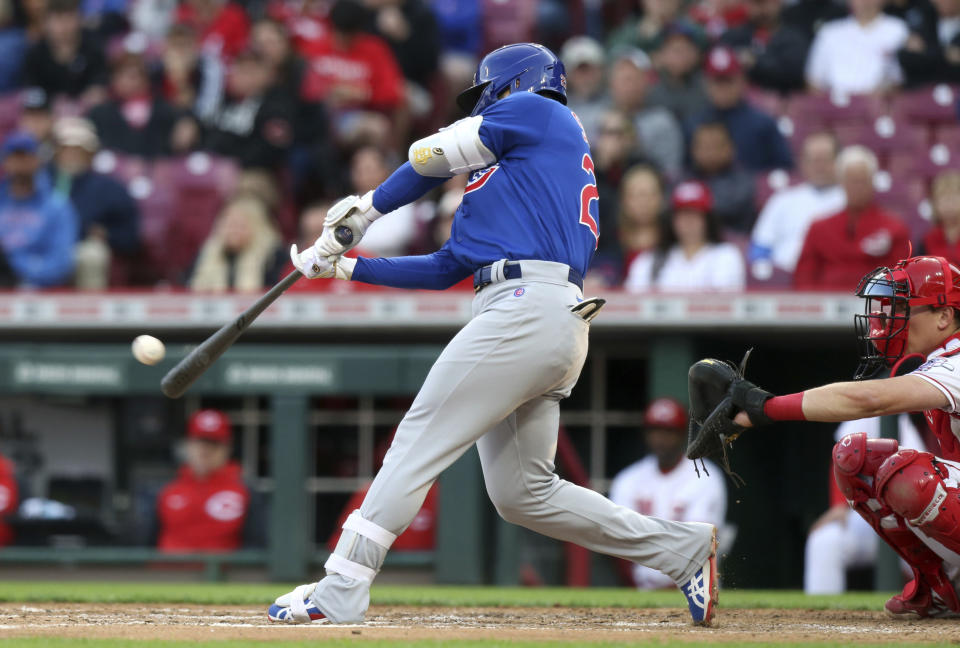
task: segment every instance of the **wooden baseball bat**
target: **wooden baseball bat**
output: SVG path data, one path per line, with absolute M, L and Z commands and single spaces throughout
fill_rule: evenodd
M 274 286 L 241 314 L 234 321 L 227 324 L 211 335 L 192 351 L 165 375 L 161 382 L 161 390 L 168 398 L 178 398 L 229 348 L 260 314 L 303 275 L 298 270 L 294 270 Z

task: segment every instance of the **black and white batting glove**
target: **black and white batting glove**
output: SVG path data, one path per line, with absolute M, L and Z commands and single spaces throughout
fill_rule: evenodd
M 351 195 L 342 199 L 333 205 L 328 211 L 324 223 L 324 231 L 314 244 L 319 253 L 326 256 L 339 255 L 356 246 L 360 241 L 372 222 L 383 216 L 373 205 L 373 190 L 360 197 Z M 352 240 L 349 244 L 345 245 L 338 241 L 334 234 L 338 226 L 344 226 L 350 229 L 353 235 Z
M 311 279 L 318 278 L 334 278 L 348 280 L 352 277 L 353 269 L 357 260 L 349 258 L 342 258 L 338 255 L 326 256 L 319 253 L 314 245 L 299 253 L 297 244 L 292 244 L 290 251 L 291 261 L 298 271 L 306 277 Z

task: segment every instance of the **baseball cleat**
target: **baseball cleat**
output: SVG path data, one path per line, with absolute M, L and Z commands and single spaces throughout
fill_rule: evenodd
M 273 622 L 294 623 L 327 623 L 327 618 L 312 601 L 310 597 L 318 583 L 312 583 L 299 586 L 292 591 L 277 598 L 268 610 L 268 619 Z
M 708 627 L 712 626 L 715 610 L 718 603 L 718 580 L 716 554 L 717 550 L 717 529 L 713 526 L 709 555 L 701 567 L 690 580 L 680 586 L 681 590 L 686 597 L 693 624 Z
M 902 593 L 892 597 L 884 604 L 884 612 L 893 619 L 914 620 L 921 618 L 960 618 L 960 613 L 952 611 L 931 588 L 924 583 L 919 584 L 914 580 L 907 584 Z

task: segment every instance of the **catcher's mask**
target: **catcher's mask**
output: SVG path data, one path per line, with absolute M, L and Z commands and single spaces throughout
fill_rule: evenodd
M 904 355 L 907 345 L 911 309 L 927 306 L 932 308 L 947 307 L 960 308 L 960 270 L 942 257 L 920 256 L 902 260 L 893 268 L 881 267 L 868 274 L 861 281 L 855 294 L 865 300 L 865 312 L 854 316 L 861 361 L 853 378 L 858 379 L 873 377 L 884 368 L 891 366 Z

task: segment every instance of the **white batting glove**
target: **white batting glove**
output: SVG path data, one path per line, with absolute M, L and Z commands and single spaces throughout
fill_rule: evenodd
M 361 197 L 353 196 L 346 197 L 337 202 L 329 209 L 324 222 L 324 231 L 314 244 L 319 254 L 329 256 L 342 254 L 358 244 L 371 223 L 383 215 L 372 206 L 373 190 Z M 337 227 L 342 225 L 351 229 L 353 233 L 353 241 L 349 244 L 345 245 L 336 240 L 334 233 Z
M 297 270 L 306 277 L 311 279 L 318 278 L 334 278 L 348 280 L 352 277 L 353 269 L 357 260 L 340 258 L 339 255 L 325 256 L 319 254 L 314 245 L 299 253 L 297 244 L 292 244 L 290 251 L 291 261 Z

